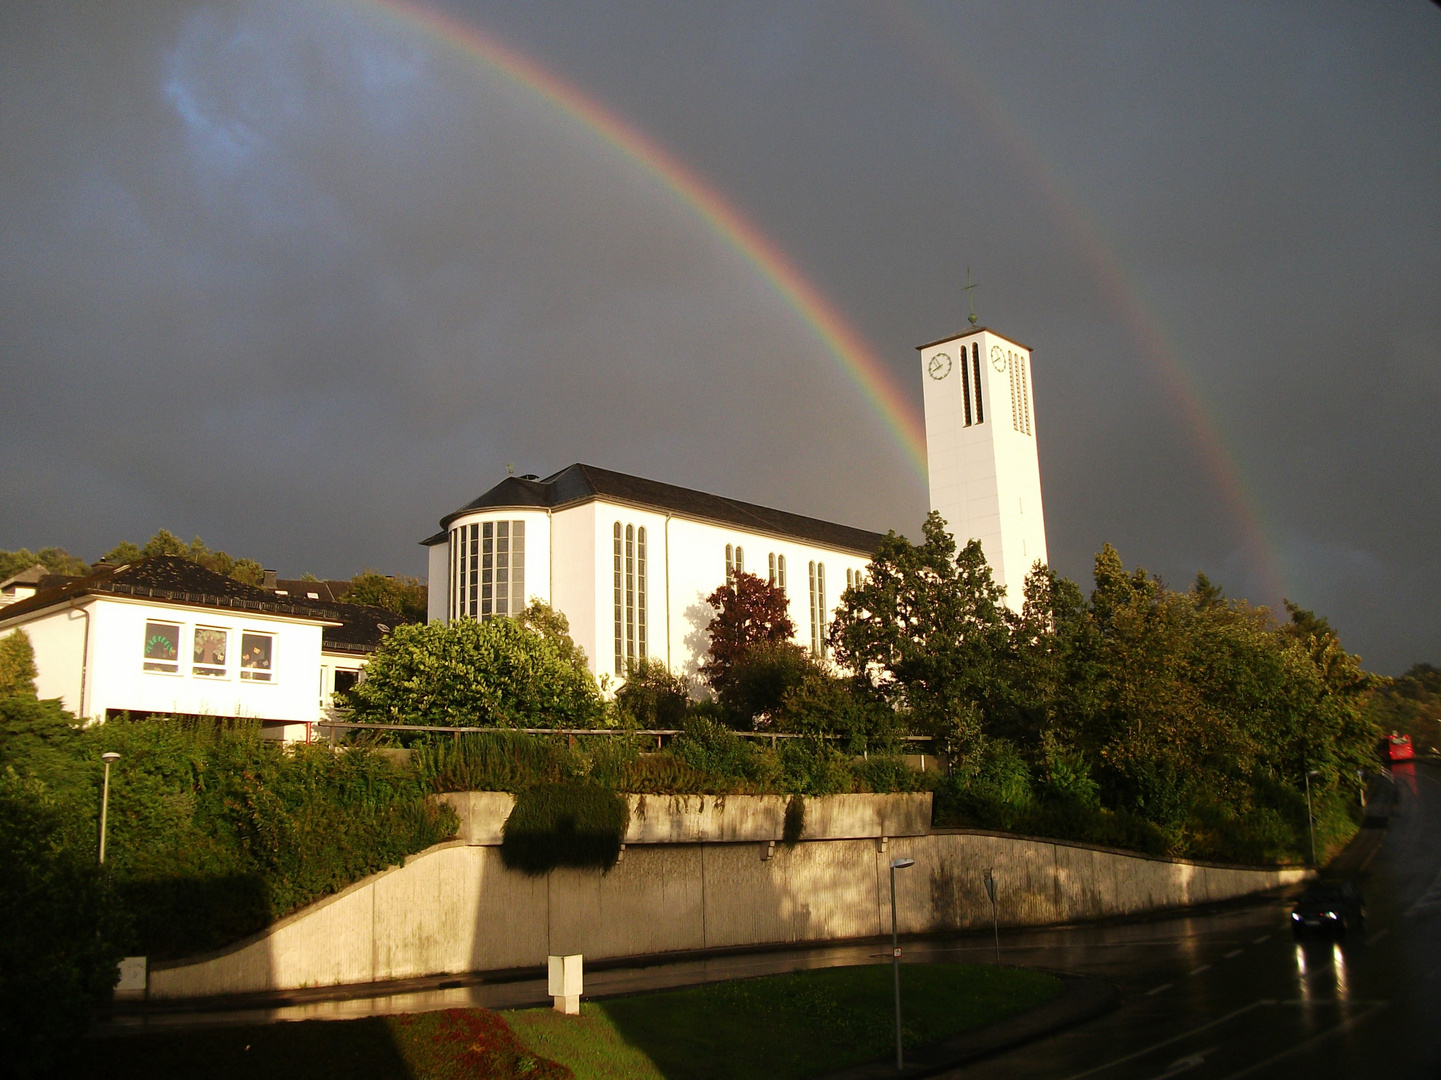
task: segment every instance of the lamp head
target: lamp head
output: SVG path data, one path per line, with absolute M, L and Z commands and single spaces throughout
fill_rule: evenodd
M 121 755 L 117 752 L 112 751 L 110 752 L 106 752 L 101 755 L 102 760 L 107 763 L 111 763 L 120 759 Z
M 915 860 L 911 858 L 897 858 L 890 861 L 890 867 L 892 870 L 908 868 L 915 864 Z

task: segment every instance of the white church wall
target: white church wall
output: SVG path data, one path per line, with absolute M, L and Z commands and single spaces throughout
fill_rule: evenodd
M 596 569 L 598 560 L 596 536 L 598 527 L 595 503 L 588 502 L 554 511 L 550 528 L 554 553 L 551 565 L 551 604 L 567 617 L 573 639 L 584 651 L 592 674 L 602 671 L 604 651 L 598 647 L 598 630 Z
M 427 548 L 427 622 L 444 621 L 448 618 L 451 546 L 448 539 Z
M 589 504 L 593 509 L 594 579 L 591 593 L 596 650 L 586 654 L 594 660 L 593 671 L 609 675 L 612 684 L 622 681 L 630 659 L 629 629 L 626 625 L 625 597 L 626 583 L 622 579 L 622 622 L 620 674 L 617 674 L 614 581 L 615 525 L 622 526 L 622 559 L 625 555 L 626 529 L 632 529 L 631 542 L 638 542 L 640 529 L 645 529 L 646 550 L 645 601 L 642 609 L 638 587 L 634 587 L 636 602 L 636 660 L 641 658 L 639 647 L 639 617 L 644 613 L 646 633 L 644 656 L 667 662 L 667 610 L 666 593 L 668 562 L 675 549 L 668 542 L 668 532 L 674 528 L 674 518 L 668 527 L 666 513 L 598 499 Z

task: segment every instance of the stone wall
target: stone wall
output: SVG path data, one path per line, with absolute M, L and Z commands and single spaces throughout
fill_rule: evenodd
M 1301 869 L 1255 870 L 1155 859 L 1107 849 L 972 831 L 948 831 L 886 840 L 840 839 L 803 841 L 791 847 L 770 842 L 662 843 L 628 846 L 610 873 L 561 869 L 535 878 L 505 869 L 496 846 L 453 840 L 410 858 L 405 865 L 371 877 L 217 954 L 152 965 L 148 991 L 151 999 L 196 997 L 542 965 L 549 954 L 580 952 L 594 959 L 689 950 L 867 937 L 889 932 L 889 859 L 908 856 L 917 864 L 897 874 L 897 902 L 902 933 L 942 932 L 989 925 L 991 910 L 981 881 L 991 867 L 998 882 L 999 918 L 1003 925 L 1034 925 L 1125 914 L 1225 899 L 1295 883 L 1307 874 Z

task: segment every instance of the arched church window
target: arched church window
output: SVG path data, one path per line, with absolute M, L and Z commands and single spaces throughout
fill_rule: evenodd
M 784 555 L 780 554 L 777 558 L 777 576 L 776 583 L 778 588 L 784 593 L 786 589 L 786 560 Z
M 613 529 L 613 588 L 614 610 L 614 667 L 616 676 L 623 676 L 625 672 L 624 663 L 623 644 L 623 544 L 621 523 L 615 522 Z
M 625 584 L 627 657 L 628 667 L 633 669 L 635 660 L 635 570 L 634 529 L 632 525 L 627 525 L 625 531 Z
M 647 611 L 647 541 L 646 530 L 644 526 L 637 528 L 636 551 L 636 592 L 637 638 L 636 651 L 639 659 L 643 660 L 648 656 Z
M 969 371 L 969 366 L 966 362 L 964 347 L 961 352 L 959 368 L 961 377 L 963 393 L 964 425 L 968 427 L 972 425 L 971 381 Z
M 772 551 L 768 557 L 768 583 L 773 586 L 776 584 L 777 563 L 776 554 Z
M 617 676 L 626 677 L 648 654 L 648 557 L 646 528 L 614 522 L 613 529 L 614 668 Z
M 725 548 L 725 582 L 728 587 L 733 585 L 734 581 L 735 568 L 734 559 L 734 546 L 728 543 Z
M 978 343 L 973 342 L 972 349 L 972 362 L 974 377 L 974 383 L 976 418 L 976 424 L 984 423 L 984 419 L 982 399 L 981 364 Z

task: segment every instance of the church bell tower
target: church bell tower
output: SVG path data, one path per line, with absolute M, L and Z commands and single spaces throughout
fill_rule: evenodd
M 998 585 L 1004 586 L 1006 606 L 1019 611 L 1026 576 L 1035 562 L 1048 562 L 1031 387 L 1030 348 L 979 325 L 973 325 L 961 333 L 918 347 L 922 374 L 931 508 L 943 516 L 959 548 L 972 538 L 978 539 Z

